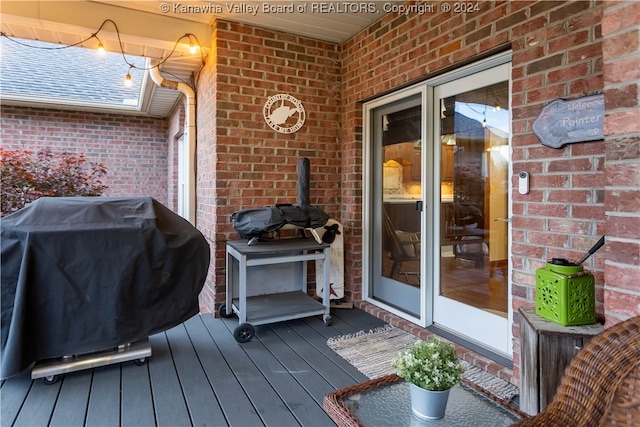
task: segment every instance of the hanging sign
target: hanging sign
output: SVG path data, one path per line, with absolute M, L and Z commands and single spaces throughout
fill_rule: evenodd
M 569 100 L 557 99 L 544 106 L 533 124 L 532 129 L 543 145 L 555 148 L 559 148 L 567 144 L 600 140 L 604 139 L 603 132 L 604 104 L 604 94 L 598 94 L 577 99 Z
M 303 126 L 305 119 L 305 111 L 301 102 L 293 96 L 286 94 L 278 94 L 268 98 L 263 108 L 263 115 L 266 122 L 271 128 L 278 132 L 287 134 L 296 132 Z

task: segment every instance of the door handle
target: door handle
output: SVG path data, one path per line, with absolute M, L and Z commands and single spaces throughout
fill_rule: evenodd
M 500 221 L 504 222 L 509 223 L 511 222 L 511 218 L 497 218 L 493 220 L 496 221 Z
M 416 210 L 422 212 L 423 210 L 423 201 L 416 201 Z

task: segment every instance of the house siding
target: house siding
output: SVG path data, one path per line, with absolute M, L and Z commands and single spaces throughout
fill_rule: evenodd
M 88 161 L 101 163 L 106 167 L 107 175 L 103 180 L 107 187 L 104 196 L 150 196 L 164 204 L 168 203 L 167 175 L 168 171 L 167 132 L 167 120 L 126 115 L 81 112 L 2 105 L 0 136 L 3 149 L 22 149 L 34 151 L 47 147 L 57 151 L 84 152 Z

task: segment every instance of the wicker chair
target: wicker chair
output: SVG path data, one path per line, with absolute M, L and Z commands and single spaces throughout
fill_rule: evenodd
M 521 427 L 543 426 L 550 427 L 640 426 L 640 315 L 610 327 L 592 339 L 579 351 L 566 368 L 564 376 L 553 399 L 547 408 L 539 414 L 515 425 Z

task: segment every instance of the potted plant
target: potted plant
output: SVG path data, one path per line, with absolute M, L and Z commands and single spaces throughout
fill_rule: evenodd
M 396 371 L 397 375 L 409 382 L 412 410 L 417 416 L 426 419 L 439 419 L 443 417 L 445 412 L 450 389 L 460 383 L 464 369 L 456 355 L 455 347 L 451 344 L 443 342 L 438 337 L 432 337 L 424 341 L 419 341 L 404 351 L 398 354 L 397 358 L 392 362 L 392 366 Z

